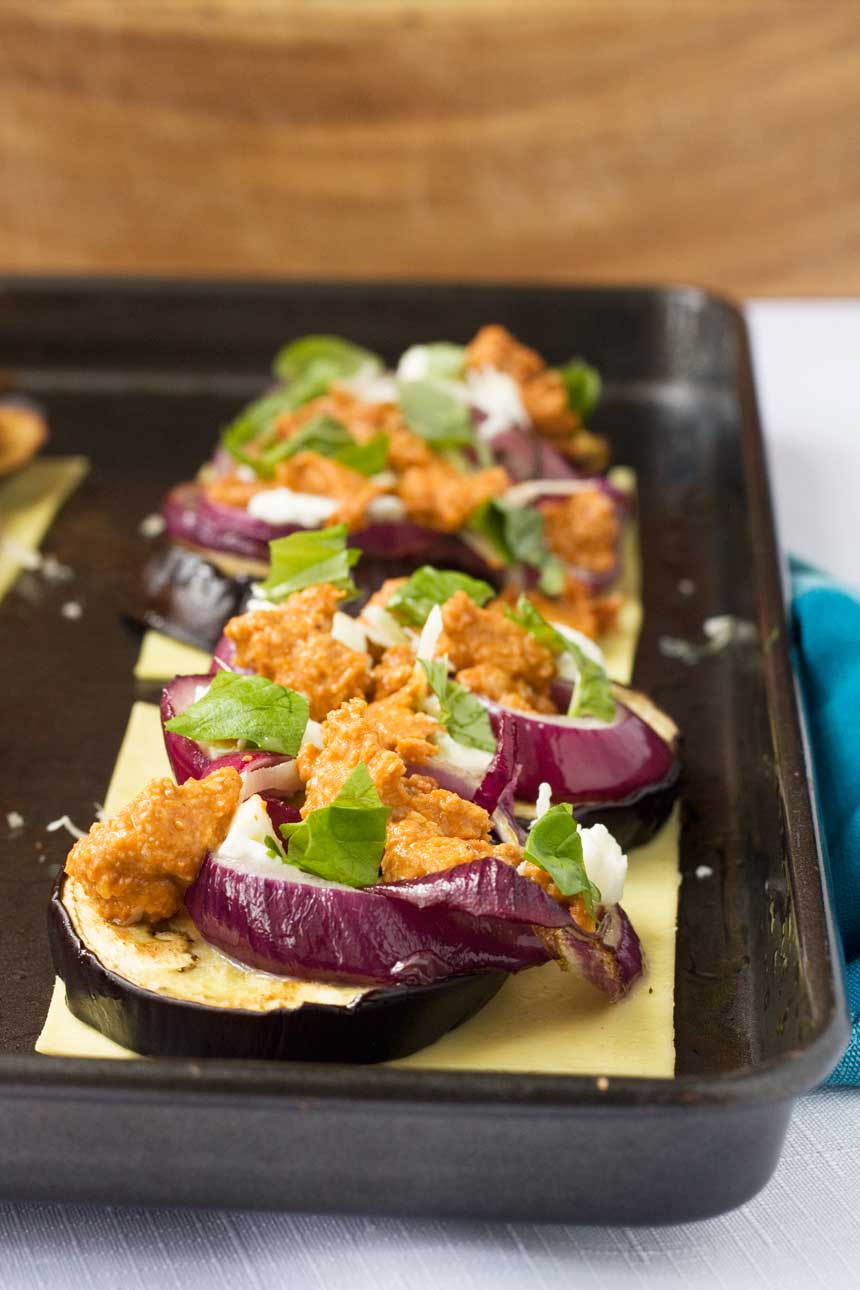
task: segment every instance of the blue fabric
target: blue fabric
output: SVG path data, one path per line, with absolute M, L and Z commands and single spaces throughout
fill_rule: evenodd
M 828 1083 L 860 1086 L 860 599 L 805 564 L 791 562 L 796 662 L 802 685 L 815 766 L 824 843 L 829 856 L 836 915 L 846 960 L 848 994 L 853 1023 L 852 1038 L 844 1056 Z

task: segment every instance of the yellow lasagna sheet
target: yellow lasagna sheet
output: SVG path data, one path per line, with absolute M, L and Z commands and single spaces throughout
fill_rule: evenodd
M 35 459 L 0 484 L 0 600 L 14 584 L 29 554 L 36 552 L 60 508 L 86 475 L 90 465 L 85 457 L 48 457 Z

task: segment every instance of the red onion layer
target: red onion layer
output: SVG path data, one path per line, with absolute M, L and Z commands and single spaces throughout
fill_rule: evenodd
M 494 731 L 498 734 L 505 722 L 513 727 L 519 771 L 516 780 L 516 797 L 527 802 L 534 802 L 542 782 L 548 783 L 556 800 L 578 805 L 628 802 L 664 786 L 677 775 L 678 765 L 675 747 L 630 708 L 619 701 L 615 724 L 606 725 L 588 720 L 553 717 L 501 708 L 498 704 L 486 702 Z
M 294 758 L 262 751 L 234 751 L 213 759 L 197 741 L 167 730 L 166 723 L 183 712 L 194 703 L 198 687 L 210 685 L 212 677 L 208 674 L 178 676 L 163 689 L 160 711 L 166 752 L 177 783 L 181 784 L 190 778 L 199 779 L 219 769 L 232 766 L 243 778 L 242 801 L 256 793 L 267 795 L 271 793 L 288 796 L 295 792 L 300 786 Z
M 176 540 L 217 552 L 222 552 L 264 564 L 269 561 L 269 541 L 300 531 L 301 526 L 294 524 L 273 525 L 249 514 L 246 510 L 211 501 L 199 485 L 187 482 L 172 490 L 163 501 L 162 510 L 168 534 Z M 388 560 L 414 559 L 418 563 L 471 568 L 478 563 L 483 571 L 484 563 L 456 534 L 445 533 L 405 520 L 394 520 L 389 522 L 374 522 L 350 534 L 349 543 L 370 557 Z

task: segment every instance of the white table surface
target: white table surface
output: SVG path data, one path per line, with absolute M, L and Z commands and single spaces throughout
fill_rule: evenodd
M 241 1286 L 254 1290 L 340 1290 L 453 1290 L 488 1287 L 498 1290 L 659 1287 L 707 1287 L 847 1290 L 860 1284 L 860 1091 L 824 1090 L 799 1102 L 779 1169 L 766 1189 L 742 1209 L 716 1219 L 684 1226 L 642 1229 L 435 1222 L 242 1213 L 122 1210 L 76 1206 L 0 1204 L 0 1290 L 35 1290 L 39 1287 L 76 1290 L 213 1290 Z M 858 584 L 860 578 L 860 302 L 783 302 L 755 302 L 749 309 L 780 529 L 784 547 Z

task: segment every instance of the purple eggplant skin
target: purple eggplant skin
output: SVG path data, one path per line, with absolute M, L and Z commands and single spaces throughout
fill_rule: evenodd
M 306 1003 L 297 1009 L 260 1012 L 214 1007 L 173 999 L 142 988 L 107 970 L 79 938 L 62 901 L 64 873 L 55 882 L 48 913 L 49 940 L 55 969 L 65 983 L 67 1004 L 75 1017 L 120 1045 L 143 1056 L 188 1058 L 249 1059 L 366 1064 L 399 1059 L 426 1047 L 473 1016 L 491 1000 L 506 980 L 506 973 L 490 971 L 452 978 L 425 986 L 402 986 L 371 991 L 349 1007 Z
M 136 625 L 161 632 L 204 650 L 211 650 L 221 635 L 224 624 L 239 612 L 250 591 L 252 576 L 226 574 L 201 553 L 160 538 L 150 546 L 126 598 L 124 616 Z

